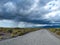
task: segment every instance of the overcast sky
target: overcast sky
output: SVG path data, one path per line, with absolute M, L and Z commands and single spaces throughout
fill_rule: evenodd
M 19 25 L 19 27 L 25 27 L 26 26 L 26 24 L 28 25 L 27 27 L 30 26 L 32 27 L 36 26 L 36 24 L 41 26 L 41 24 L 47 24 L 48 25 L 49 23 L 60 23 L 60 6 L 59 3 L 60 3 L 60 1 L 59 0 L 46 0 L 44 1 L 44 0 L 0 0 L 0 26 L 2 26 L 3 27 L 4 26 L 5 27 L 5 24 L 7 27 L 10 27 L 10 25 L 12 25 L 13 24 L 14 26 L 18 26 Z M 29 25 L 29 24 L 31 24 Z M 13 23 L 14 23 L 14 24 Z M 21 25 L 22 24 L 22 25 Z M 44 25 L 45 26 L 45 25 Z M 11 27 L 12 27 L 12 26 Z

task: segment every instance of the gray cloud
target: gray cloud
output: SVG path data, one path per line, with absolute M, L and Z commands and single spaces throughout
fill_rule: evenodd
M 32 24 L 33 23 L 33 24 L 43 24 L 46 23 L 47 24 L 47 23 L 52 23 L 54 20 L 56 22 L 59 21 L 59 18 L 56 18 L 56 16 L 54 18 L 53 17 L 51 17 L 53 14 L 51 14 L 49 18 L 46 18 L 46 15 L 48 15 L 49 16 L 49 14 L 54 12 L 58 12 L 59 11 L 59 8 L 60 6 L 59 6 L 60 1 L 58 0 L 56 1 L 56 0 L 46 0 L 45 2 L 44 0 L 0 0 L 0 20 L 4 19 L 4 20 L 13 20 L 17 22 L 26 22 L 26 23 L 31 23 Z M 56 14 L 56 15 L 59 15 L 59 14 Z M 59 16 L 57 16 L 57 17 L 59 17 Z M 52 22 L 51 21 L 52 20 Z M 59 12 L 60 13 L 60 12 Z M 56 18 L 56 19 L 55 18 Z

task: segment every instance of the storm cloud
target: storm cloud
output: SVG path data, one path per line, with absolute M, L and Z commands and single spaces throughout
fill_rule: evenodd
M 22 24 L 23 26 L 22 27 L 25 27 L 26 23 L 28 26 L 27 27 L 30 26 L 30 27 L 33 27 L 36 26 L 36 24 L 41 26 L 41 24 L 47 24 L 46 27 L 48 24 L 52 24 L 52 23 L 60 23 L 59 19 L 60 20 L 59 16 L 60 17 L 60 6 L 59 3 L 60 3 L 60 1 L 59 0 L 46 0 L 44 1 L 44 0 L 0 0 L 0 22 L 1 20 L 7 20 L 7 21 L 3 21 L 3 22 L 9 22 L 9 20 L 11 20 L 11 23 L 13 21 L 15 24 L 18 24 L 16 25 L 18 27 L 18 25 L 19 25 L 20 28 L 21 26 L 20 26 Z M 3 25 L 7 23 L 2 24 Z M 17 23 L 15 23 L 16 21 Z M 29 26 L 28 24 L 30 24 Z M 0 25 L 0 26 L 2 26 Z M 10 23 L 9 23 L 10 24 Z M 20 25 L 19 24 L 20 24 Z M 54 25 L 54 24 L 53 25 Z M 45 26 L 45 25 L 44 25 Z M 7 27 L 8 27 L 8 26 Z

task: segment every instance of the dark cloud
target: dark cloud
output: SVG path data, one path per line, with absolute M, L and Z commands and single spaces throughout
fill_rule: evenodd
M 4 19 L 4 20 L 13 20 L 17 22 L 21 22 L 22 21 L 22 22 L 33 23 L 33 24 L 49 24 L 49 23 L 52 23 L 53 20 L 57 21 L 56 20 L 59 20 L 59 19 L 57 19 L 55 20 L 56 16 L 55 16 L 55 18 L 51 17 L 50 18 L 46 18 L 46 16 L 45 15 L 48 15 L 50 13 L 55 11 L 58 11 L 58 8 L 57 9 L 55 7 L 59 7 L 59 5 L 57 3 L 59 3 L 59 1 L 57 1 L 57 3 L 56 3 L 56 1 L 53 0 L 46 0 L 44 1 L 44 0 L 0 0 L 0 20 Z M 51 5 L 47 4 L 51 2 Z M 55 5 L 58 5 L 58 6 L 55 6 Z M 58 15 L 57 17 L 59 17 Z M 54 5 L 53 5 L 54 4 Z M 51 5 L 52 5 L 52 6 Z M 60 12 L 59 12 L 60 13 Z M 53 15 L 53 14 L 52 15 Z M 57 14 L 56 14 L 57 15 Z M 51 18 L 52 18 L 52 19 Z M 51 20 L 52 20 L 52 21 Z

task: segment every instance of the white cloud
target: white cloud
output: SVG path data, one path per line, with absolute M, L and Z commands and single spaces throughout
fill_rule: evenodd
M 58 10 L 60 7 L 59 3 L 60 5 L 60 1 L 58 0 L 54 0 L 49 2 L 45 5 L 44 9 L 45 8 L 46 10 L 55 11 L 53 10 Z
M 50 11 L 50 12 L 43 15 L 43 19 L 47 19 L 48 20 L 52 23 L 59 23 L 60 21 L 59 22 L 60 18 L 59 19 L 60 15 L 60 7 L 59 3 L 60 5 L 60 0 L 53 0 L 47 3 L 46 4 L 44 7 L 44 9 Z
M 46 19 L 51 21 L 52 24 L 52 22 L 54 23 L 58 22 L 56 23 L 60 22 L 60 11 L 58 10 L 59 11 L 54 11 L 46 14 L 46 15 L 43 16 L 43 19 Z
M 18 22 L 11 20 L 0 20 L 0 27 L 6 27 L 13 28 L 17 27 L 22 28 L 27 28 L 31 27 L 31 28 L 35 27 L 39 27 L 39 26 L 43 27 L 44 26 L 48 26 L 45 24 L 37 24 L 25 22 Z
M 55 17 L 57 13 L 56 11 L 52 12 L 51 12 L 45 15 L 45 19 L 46 17 L 47 19 L 53 17 Z
M 48 24 L 37 24 L 25 22 L 16 22 L 12 20 L 0 20 L 0 27 L 4 27 L 7 28 L 5 27 L 12 28 L 18 27 L 21 28 L 28 28 L 39 27 L 52 26 L 54 25 Z
M 37 24 L 25 22 L 19 22 L 18 25 L 18 27 L 23 28 L 27 28 L 32 27 L 30 28 L 36 27 L 40 27 L 38 26 L 44 27 L 42 26 L 47 26 L 47 24 Z
M 0 27 L 9 27 L 14 28 L 12 27 L 17 27 L 17 23 L 15 21 L 11 20 L 0 20 Z

